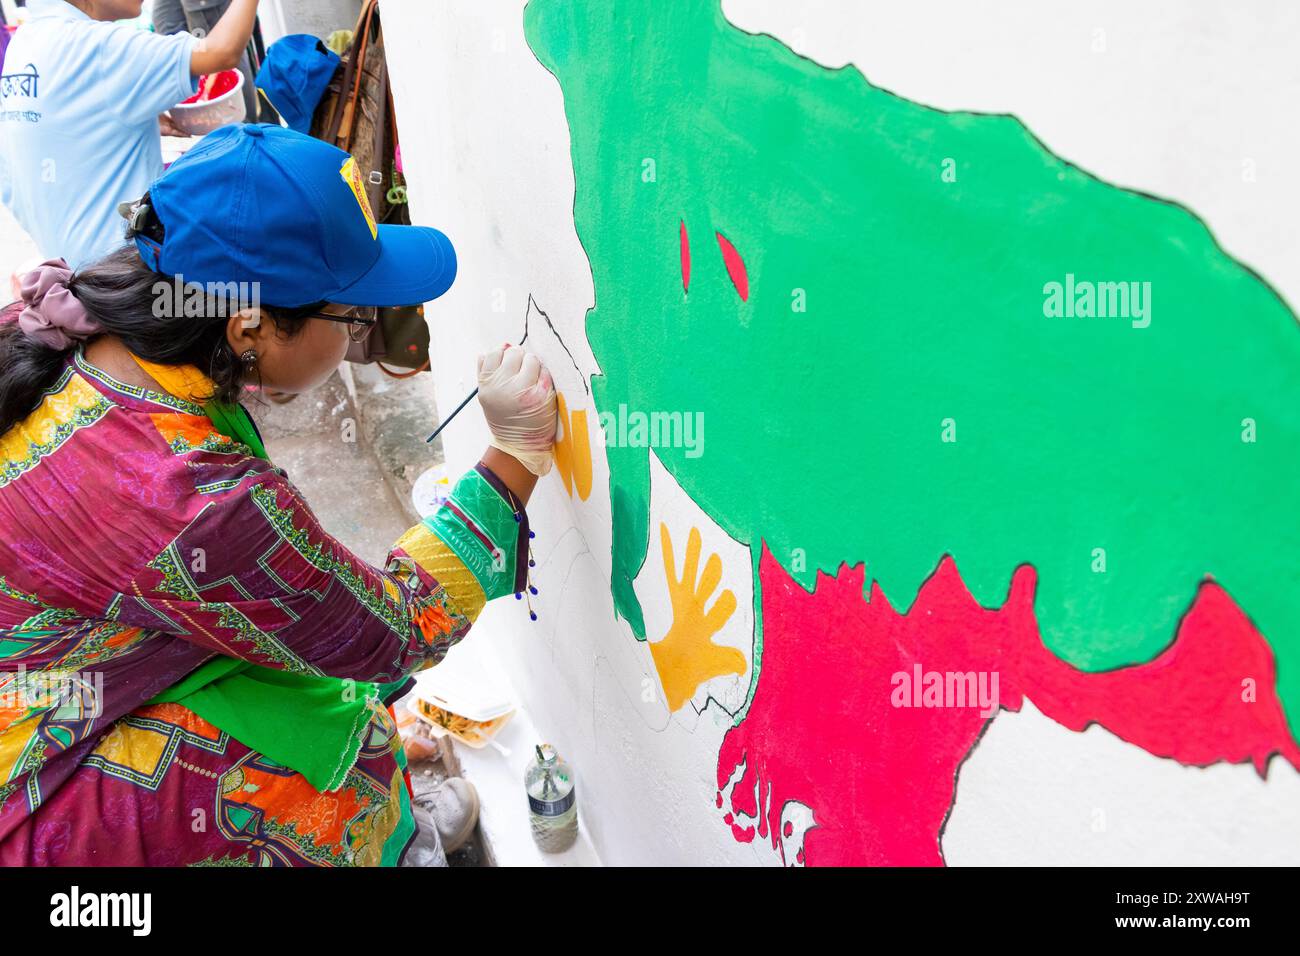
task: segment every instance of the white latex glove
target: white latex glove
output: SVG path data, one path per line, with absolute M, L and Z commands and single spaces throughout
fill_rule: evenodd
M 478 363 L 479 402 L 492 434 L 491 445 L 516 458 L 532 473 L 539 476 L 547 474 L 551 468 L 558 423 L 557 400 L 552 377 L 537 357 L 518 346 L 508 345 L 479 356 Z

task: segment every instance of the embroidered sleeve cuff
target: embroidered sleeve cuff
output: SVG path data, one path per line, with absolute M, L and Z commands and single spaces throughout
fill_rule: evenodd
M 510 491 L 491 470 L 480 464 L 460 479 L 448 501 L 433 515 L 424 520 L 423 526 L 448 549 L 470 574 L 487 600 L 522 591 L 526 585 L 528 526 L 527 516 Z M 438 580 L 446 586 L 444 577 L 430 570 Z

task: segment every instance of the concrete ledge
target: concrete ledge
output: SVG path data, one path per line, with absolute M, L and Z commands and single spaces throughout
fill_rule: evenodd
M 520 707 L 494 739 L 508 754 L 493 747 L 473 748 L 456 741 L 451 749 L 454 766 L 448 769 L 473 783 L 481 799 L 479 827 L 482 847 L 491 866 L 601 866 L 600 860 L 585 829 L 581 768 L 576 766 L 579 837 L 573 847 L 559 854 L 544 853 L 535 845 L 531 833 L 524 777 L 535 745 L 548 740 L 534 725 L 527 711 Z M 484 679 L 501 688 L 514 700 L 519 700 L 486 641 L 476 643 L 472 630 L 469 636 L 449 653 L 456 656 L 456 665 L 481 674 Z

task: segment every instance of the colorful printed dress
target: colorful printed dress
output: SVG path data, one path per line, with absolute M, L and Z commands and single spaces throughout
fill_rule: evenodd
M 482 465 L 462 478 L 446 506 L 397 541 L 383 571 L 365 564 L 324 531 L 285 474 L 215 427 L 202 408 L 183 398 L 119 383 L 75 353 L 36 411 L 0 437 L 0 865 L 365 865 L 396 863 L 413 834 L 401 750 L 391 716 L 379 700 L 367 698 L 350 747 L 331 774 L 334 789 L 316 789 L 304 775 L 177 702 L 151 702 L 219 654 L 275 669 L 278 673 L 388 683 L 437 662 L 463 637 L 488 599 L 523 588 L 528 521 L 508 489 Z

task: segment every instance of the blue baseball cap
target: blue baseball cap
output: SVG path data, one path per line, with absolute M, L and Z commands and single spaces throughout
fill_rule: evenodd
M 284 36 L 267 49 L 265 59 L 256 76 L 254 83 L 292 130 L 309 133 L 314 113 L 341 61 L 318 37 L 305 34 Z
M 150 188 L 150 206 L 162 229 L 162 240 L 131 230 L 142 258 L 153 270 L 191 282 L 258 282 L 263 303 L 290 308 L 326 301 L 349 305 L 387 306 L 414 305 L 439 297 L 451 286 L 457 271 L 456 254 L 448 238 L 437 229 L 422 226 L 375 224 L 363 174 L 353 157 L 335 146 L 277 125 L 236 125 L 216 129 L 171 166 Z

